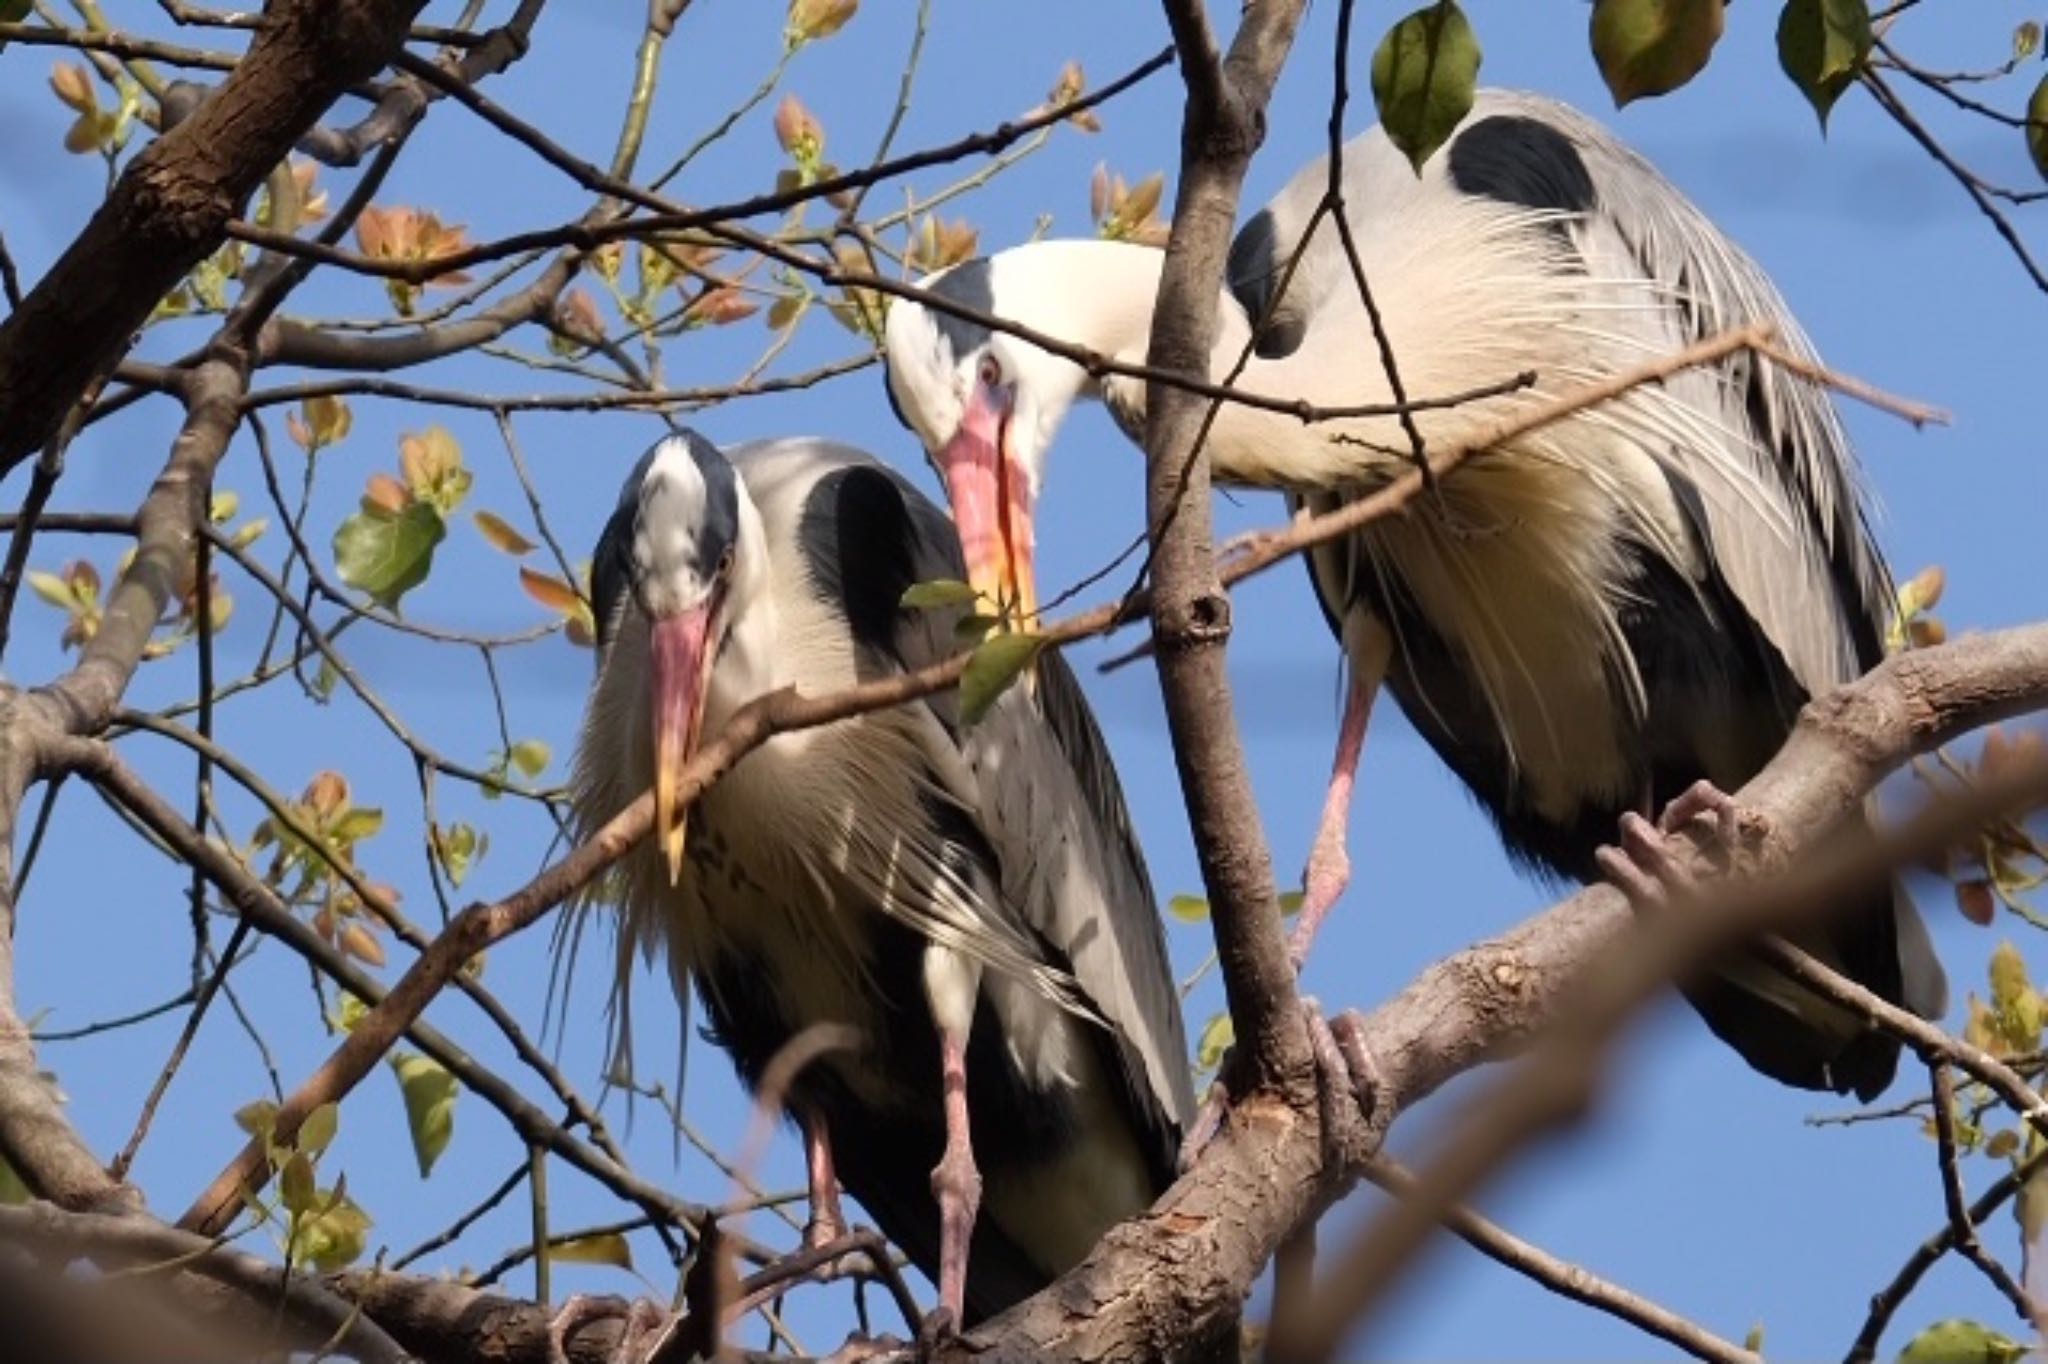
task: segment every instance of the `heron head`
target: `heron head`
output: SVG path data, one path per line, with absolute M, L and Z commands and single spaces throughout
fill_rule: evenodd
M 643 462 L 637 479 L 629 482 L 619 510 L 625 584 L 648 626 L 648 689 L 655 749 L 656 836 L 673 882 L 679 875 L 685 846 L 686 816 L 677 808 L 680 778 L 697 748 L 712 674 L 734 615 L 735 566 L 743 547 L 742 495 L 735 470 L 715 445 L 687 429 L 660 443 Z
M 1033 518 L 1047 450 L 1062 418 L 1087 381 L 1080 367 L 1007 334 L 915 301 L 900 299 L 889 311 L 885 336 L 888 393 L 899 419 L 917 435 L 945 484 L 971 582 L 1009 622 L 1024 624 L 1036 613 Z M 1043 299 L 998 297 L 996 285 L 1006 279 L 1009 254 L 961 263 L 922 283 L 930 293 L 976 313 L 1012 317 L 1044 312 Z

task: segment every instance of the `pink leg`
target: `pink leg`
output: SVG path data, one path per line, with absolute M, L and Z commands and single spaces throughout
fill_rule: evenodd
M 942 1212 L 939 1281 L 940 1311 L 950 1315 L 949 1327 L 956 1330 L 964 1320 L 964 1292 L 969 1246 L 983 1186 L 973 1158 L 966 1095 L 965 1034 L 941 1031 L 942 1077 L 947 1140 L 944 1154 L 932 1173 L 932 1186 Z
M 1335 758 L 1321 819 L 1304 876 L 1305 899 L 1290 940 L 1290 953 L 1298 971 L 1321 924 L 1348 884 L 1351 868 L 1346 847 L 1350 806 L 1368 720 L 1378 679 L 1355 676 L 1347 694 Z
M 838 1183 L 829 1135 L 822 1120 L 803 1115 L 799 1120 L 805 1148 L 810 1209 L 810 1217 L 803 1232 L 803 1244 L 806 1249 L 817 1249 L 844 1238 L 848 1230 L 840 1204 Z

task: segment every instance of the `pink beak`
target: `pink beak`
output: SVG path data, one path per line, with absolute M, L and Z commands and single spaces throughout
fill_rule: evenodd
M 1020 628 L 1029 624 L 1036 613 L 1033 516 L 1034 498 L 1025 470 L 1008 456 L 1010 398 L 977 384 L 955 434 L 938 456 L 968 571 L 970 584 L 995 604 L 1006 622 Z
M 715 614 L 713 603 L 709 603 L 654 621 L 651 627 L 651 684 L 656 754 L 655 779 L 655 835 L 666 859 L 671 885 L 679 878 L 685 847 L 687 812 L 677 809 L 677 791 L 684 770 L 696 751 L 706 699 L 713 654 L 708 646 Z

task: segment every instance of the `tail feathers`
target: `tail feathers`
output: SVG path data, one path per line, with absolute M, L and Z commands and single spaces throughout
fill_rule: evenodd
M 1785 1084 L 1804 1089 L 1854 1094 L 1862 1102 L 1874 1100 L 1894 1080 L 1900 1048 L 1898 1041 L 1865 1027 L 1859 1017 L 1777 973 L 1748 955 L 1685 993 L 1711 1030 L 1758 1071 Z M 1807 951 L 1886 1000 L 1925 1018 L 1940 1018 L 1947 1010 L 1947 981 L 1917 912 L 1900 887 L 1894 886 L 1882 903 L 1872 903 L 1797 941 Z

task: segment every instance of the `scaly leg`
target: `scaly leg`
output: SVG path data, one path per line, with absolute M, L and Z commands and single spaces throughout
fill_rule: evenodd
M 1392 637 L 1383 625 L 1368 619 L 1347 630 L 1347 650 L 1354 670 L 1347 694 L 1331 776 L 1318 829 L 1304 875 L 1304 902 L 1290 940 L 1290 954 L 1298 972 L 1322 923 L 1347 886 L 1350 876 L 1347 842 L 1351 801 L 1372 705 L 1385 676 L 1391 651 Z M 1350 637 L 1355 627 L 1358 637 L 1354 644 Z
M 822 1120 L 807 1113 L 798 1116 L 806 1155 L 810 1216 L 803 1233 L 802 1243 L 805 1249 L 818 1249 L 844 1238 L 849 1233 L 839 1199 L 839 1188 L 829 1134 Z
M 932 1186 L 942 1212 L 939 1280 L 940 1312 L 950 1315 L 949 1328 L 957 1330 L 964 1321 L 964 1291 L 971 1239 L 983 1185 L 973 1157 L 966 1095 L 965 1032 L 942 1031 L 942 1075 L 946 1144 L 944 1154 L 932 1173 Z

